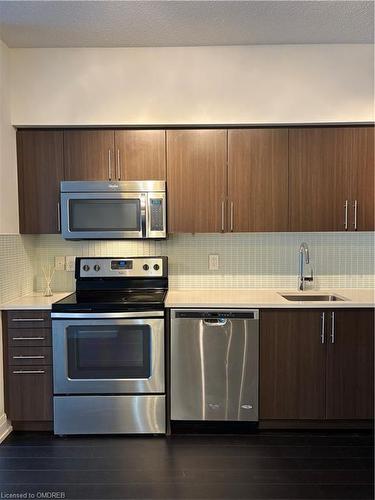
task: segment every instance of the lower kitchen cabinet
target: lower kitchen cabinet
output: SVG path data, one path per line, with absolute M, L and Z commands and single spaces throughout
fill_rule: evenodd
M 260 355 L 260 420 L 353 420 L 358 419 L 365 420 L 373 417 L 374 322 L 374 311 L 369 309 L 327 310 L 297 309 L 299 310 L 265 310 L 261 312 Z
M 9 402 L 7 415 L 10 420 L 19 422 L 30 421 L 50 421 L 53 419 L 52 404 L 53 399 L 52 380 L 52 366 L 36 365 L 28 366 L 23 365 L 19 366 L 11 366 L 9 370 L 8 380 L 9 388 Z
M 5 411 L 15 430 L 47 430 L 52 429 L 53 411 L 52 345 L 50 315 L 50 311 L 9 311 L 3 313 L 3 339 L 5 394 Z
M 260 327 L 260 419 L 323 419 L 325 415 L 325 380 L 326 346 L 321 343 L 321 313 L 315 310 L 271 310 L 261 312 Z
M 327 365 L 326 388 L 326 419 L 369 419 L 373 417 L 374 407 L 374 311 L 370 309 L 358 310 L 330 311 L 328 315 L 328 324 L 329 336 L 327 340 Z

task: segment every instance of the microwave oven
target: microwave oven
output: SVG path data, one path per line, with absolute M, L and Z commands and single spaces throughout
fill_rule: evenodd
M 160 239 L 167 237 L 166 224 L 166 185 L 165 181 L 73 181 L 62 181 L 60 187 L 61 233 L 65 239 Z

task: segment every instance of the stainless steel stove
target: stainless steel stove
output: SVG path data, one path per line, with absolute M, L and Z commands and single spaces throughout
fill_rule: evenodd
M 164 301 L 168 286 L 167 267 L 167 257 L 137 257 L 133 258 L 76 258 L 76 292 L 52 305 L 53 360 L 54 366 L 54 434 L 131 433 L 165 433 L 165 342 Z

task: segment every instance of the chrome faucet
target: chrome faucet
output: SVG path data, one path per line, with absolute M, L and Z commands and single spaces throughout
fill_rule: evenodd
M 307 243 L 303 242 L 302 242 L 299 249 L 299 272 L 298 289 L 302 292 L 305 288 L 305 282 L 308 281 L 313 281 L 313 272 L 311 269 L 311 273 L 310 277 L 305 277 L 304 274 L 304 264 L 309 264 L 310 262 L 309 249 Z

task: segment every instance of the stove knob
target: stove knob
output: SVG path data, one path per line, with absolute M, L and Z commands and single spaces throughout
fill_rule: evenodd
M 94 269 L 95 271 L 99 271 L 100 269 L 100 265 L 94 265 Z
M 83 270 L 87 272 L 88 271 L 90 270 L 90 266 L 86 264 L 84 265 L 83 266 Z
M 144 270 L 147 271 L 149 270 L 149 265 L 148 264 L 144 264 L 143 267 Z
M 156 263 L 153 267 L 155 271 L 159 270 L 160 268 L 161 267 L 157 264 Z

